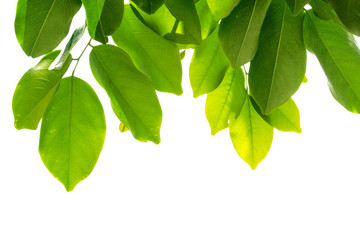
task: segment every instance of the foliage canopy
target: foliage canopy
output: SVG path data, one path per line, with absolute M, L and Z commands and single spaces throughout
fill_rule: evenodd
M 254 170 L 266 156 L 272 144 L 274 129 L 287 132 L 301 132 L 299 110 L 291 97 L 305 80 L 307 51 L 316 55 L 328 79 L 330 91 L 336 100 L 351 112 L 360 113 L 360 51 L 353 35 L 360 36 L 360 2 L 351 0 L 133 0 L 128 5 L 121 0 L 18 0 L 15 21 L 15 32 L 19 43 L 26 55 L 35 58 L 43 56 L 39 62 L 25 73 L 17 85 L 13 99 L 13 110 L 16 129 L 36 129 L 41 121 L 39 149 L 40 155 L 48 170 L 70 191 L 91 173 L 101 152 L 105 137 L 106 127 L 104 111 L 95 91 L 84 81 L 75 76 L 76 63 L 71 75 L 64 77 L 73 61 L 79 62 L 86 48 L 91 47 L 90 67 L 94 77 L 108 95 L 114 112 L 120 121 L 120 132 L 129 130 L 136 139 L 143 142 L 151 141 L 159 145 L 162 110 L 155 91 L 165 92 L 182 95 L 182 62 L 186 49 L 193 48 L 194 52 L 190 66 L 190 79 L 194 97 L 207 94 L 205 112 L 213 135 L 228 127 L 233 144 L 240 157 Z M 62 51 L 54 49 L 67 37 L 74 16 L 83 7 L 86 13 L 86 21 L 72 33 L 66 46 Z M 90 40 L 78 58 L 73 58 L 70 52 L 87 30 Z M 115 45 L 109 44 L 109 37 L 113 39 Z

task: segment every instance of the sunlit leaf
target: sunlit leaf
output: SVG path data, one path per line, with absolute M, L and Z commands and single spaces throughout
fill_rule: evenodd
M 207 0 L 208 5 L 213 15 L 215 20 L 218 21 L 228 16 L 235 7 L 239 4 L 240 0 L 220 0 L 222 1 L 216 0 Z

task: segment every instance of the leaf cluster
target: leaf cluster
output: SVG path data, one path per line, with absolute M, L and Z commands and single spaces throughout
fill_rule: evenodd
M 159 145 L 162 111 L 156 91 L 182 95 L 182 62 L 186 49 L 194 49 L 189 71 L 194 98 L 207 93 L 205 112 L 213 135 L 228 127 L 233 144 L 240 157 L 254 169 L 266 156 L 272 144 L 274 129 L 287 132 L 301 132 L 299 111 L 292 97 L 305 80 L 307 51 L 316 55 L 328 79 L 329 87 L 334 98 L 348 110 L 355 113 L 360 113 L 360 52 L 353 35 L 360 36 L 360 2 L 353 0 L 163 0 L 132 0 L 128 5 L 121 0 L 18 0 L 15 22 L 15 31 L 18 42 L 27 55 L 34 58 L 43 56 L 39 62 L 25 73 L 17 85 L 13 99 L 13 110 L 16 129 L 36 129 L 41 121 L 39 148 L 40 155 L 48 170 L 70 191 L 91 173 L 101 152 L 105 137 L 106 126 L 103 108 L 96 94 L 89 84 L 75 76 L 76 67 L 86 49 L 90 46 L 89 64 L 94 77 L 109 97 L 114 113 L 119 119 L 121 132 L 129 130 L 135 139 L 143 142 L 151 141 Z M 62 51 L 54 49 L 67 37 L 74 16 L 82 7 L 86 13 L 84 24 L 75 30 Z M 71 51 L 87 31 L 90 40 L 78 58 L 72 58 Z M 77 62 L 71 74 L 66 76 L 72 62 Z M 110 36 L 115 44 L 111 44 Z

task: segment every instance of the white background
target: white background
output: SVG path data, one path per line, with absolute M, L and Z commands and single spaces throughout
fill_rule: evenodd
M 270 154 L 254 171 L 238 157 L 229 137 L 228 130 L 224 130 L 214 137 L 210 135 L 210 130 L 204 112 L 205 97 L 193 99 L 187 72 L 191 53 L 184 60 L 183 95 L 179 97 L 169 94 L 158 93 L 163 108 L 162 143 L 158 146 L 151 143 L 140 143 L 134 140 L 129 132 L 122 134 L 118 131 L 118 122 L 111 110 L 108 98 L 92 77 L 88 64 L 88 51 L 79 64 L 76 75 L 89 82 L 98 94 L 104 106 L 107 120 L 107 136 L 103 151 L 93 173 L 70 193 L 47 171 L 37 152 L 39 131 L 14 130 L 11 105 L 12 95 L 18 81 L 24 73 L 38 61 L 25 56 L 16 40 L 13 27 L 16 5 L 15 1 L 5 1 L 1 9 L 1 38 L 0 139 L 1 143 L 0 168 L 0 240 L 22 239 L 53 240 L 63 239 L 184 240 L 233 240 L 238 239 L 253 240 L 274 239 L 278 240 L 315 239 L 360 239 L 360 117 L 345 110 L 332 98 L 320 66 L 312 55 L 308 54 L 307 84 L 303 84 L 294 98 L 301 112 L 302 134 L 276 132 Z M 86 35 L 74 53 L 75 58 L 88 39 Z M 81 25 L 84 15 L 81 14 L 72 28 Z

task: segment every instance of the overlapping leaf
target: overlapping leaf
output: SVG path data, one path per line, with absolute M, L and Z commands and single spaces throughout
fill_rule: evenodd
M 229 119 L 237 117 L 244 103 L 247 93 L 245 89 L 244 82 L 244 74 L 241 69 L 236 70 L 229 68 L 222 82 L 218 88 L 214 91 L 208 94 L 206 102 L 205 109 L 206 116 L 210 125 L 211 130 L 211 134 L 214 135 L 218 132 L 228 127 Z
M 55 49 L 68 33 L 72 19 L 81 6 L 81 0 L 33 0 L 18 0 L 15 22 L 15 30 L 16 36 L 23 50 L 27 55 L 35 58 L 50 52 Z
M 342 22 L 350 31 L 358 36 L 360 36 L 360 1 L 356 0 L 327 0 L 334 9 Z
M 87 177 L 92 171 L 99 157 L 105 138 L 106 126 L 104 112 L 101 104 L 97 96 L 91 87 L 84 81 L 75 77 L 70 77 L 61 80 L 59 88 L 53 98 L 44 116 L 41 127 L 39 149 L 41 157 L 45 165 L 48 169 L 65 187 L 67 191 L 72 191 L 78 183 Z
M 128 5 L 126 5 L 123 23 L 117 32 L 112 36 L 115 43 L 129 54 L 136 66 L 144 72 L 153 82 L 156 90 L 174 93 L 180 95 L 182 92 L 181 82 L 182 78 L 182 71 L 179 50 L 175 43 L 170 42 L 170 41 L 159 36 L 141 22 L 134 14 Z
M 162 119 L 162 111 L 152 83 L 144 74 L 137 69 L 126 52 L 117 47 L 110 45 L 102 45 L 94 47 L 90 54 L 90 63 L 91 69 L 96 79 L 105 90 L 110 98 L 113 109 L 116 115 L 119 119 L 131 132 L 136 139 L 140 141 L 152 141 L 157 144 L 160 143 L 160 127 Z
M 216 0 L 207 0 L 208 5 L 213 15 L 215 20 L 218 21 L 228 16 L 235 7 L 239 4 L 240 0 L 220 0 L 222 1 Z
M 293 16 L 289 8 L 283 0 L 273 0 L 270 6 L 264 22 L 260 36 L 258 50 L 254 58 L 251 62 L 249 76 L 249 80 L 250 90 L 256 102 L 260 107 L 264 114 L 268 114 L 278 107 L 285 103 L 297 90 L 301 84 L 305 75 L 306 65 L 306 52 L 303 41 L 302 33 L 303 14 Z
M 221 21 L 219 32 L 219 38 L 221 47 L 229 60 L 233 68 L 238 68 L 253 59 L 257 50 L 260 32 L 267 10 L 270 4 L 271 0 L 242 0 L 238 6 L 232 11 L 230 15 Z
M 54 94 L 59 85 L 61 79 L 70 65 L 72 59 L 70 55 L 60 68 L 49 70 L 50 66 L 59 55 L 61 51 L 54 51 L 43 57 L 38 64 L 25 73 L 19 82 L 14 93 L 12 104 L 13 112 L 15 120 L 14 126 L 18 129 L 36 129 Z
M 286 0 L 287 3 L 291 10 L 293 14 L 293 15 L 297 15 L 304 9 L 305 5 L 309 3 L 311 1 L 309 0 Z
M 190 65 L 189 74 L 194 97 L 197 97 L 201 95 L 212 91 L 219 86 L 229 65 L 229 64 L 221 48 L 220 48 L 217 35 L 218 31 L 216 29 L 208 38 L 203 41 L 202 45 L 196 48 L 195 49 Z
M 183 44 L 193 44 L 197 45 L 201 44 L 202 40 L 201 29 L 200 21 L 196 9 L 195 4 L 193 0 L 184 0 L 180 1 L 176 0 L 167 0 L 165 4 L 173 16 L 181 23 L 182 31 L 183 33 L 172 32 L 165 35 L 165 39 L 166 38 L 175 42 Z
M 132 0 L 133 2 L 137 4 L 138 7 L 148 14 L 154 14 L 165 2 L 165 0 Z
M 323 20 L 315 16 L 313 12 L 309 11 L 305 18 L 304 25 L 304 38 L 307 49 L 316 55 L 328 79 L 329 87 L 331 92 L 335 99 L 351 112 L 360 113 L 360 83 L 359 79 L 360 73 L 360 51 L 353 36 L 349 33 L 340 25 L 335 22 Z
M 107 37 L 113 34 L 117 30 L 121 23 L 123 15 L 124 8 L 124 4 L 123 0 L 82 0 L 86 13 L 89 35 L 94 39 L 104 44 L 108 41 Z

